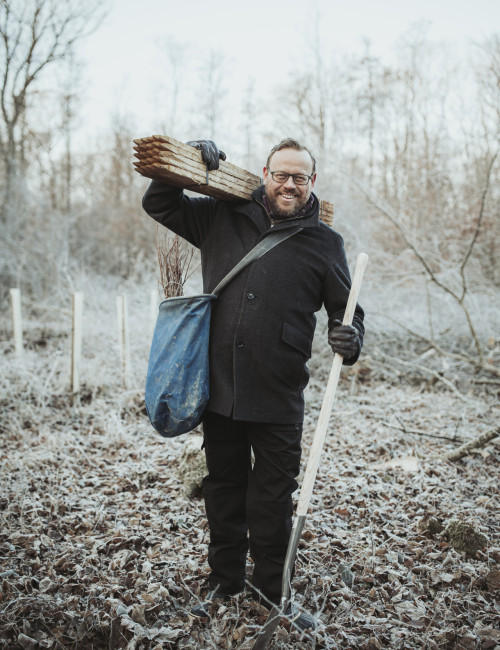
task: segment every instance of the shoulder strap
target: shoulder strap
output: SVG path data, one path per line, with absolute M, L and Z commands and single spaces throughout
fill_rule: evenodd
M 262 256 L 267 252 L 280 243 L 303 229 L 302 227 L 298 226 L 293 228 L 289 228 L 272 232 L 263 239 L 240 260 L 237 264 L 219 283 L 212 292 L 216 295 L 245 267 Z

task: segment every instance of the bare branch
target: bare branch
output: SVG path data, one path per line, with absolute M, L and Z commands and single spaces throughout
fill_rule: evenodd
M 348 172 L 344 170 L 341 171 L 350 178 L 362 192 L 369 201 L 371 205 L 388 218 L 391 223 L 395 226 L 403 238 L 407 246 L 411 249 L 426 271 L 433 282 L 443 290 L 451 295 L 456 301 L 460 302 L 460 297 L 450 288 L 440 281 L 428 263 L 426 259 L 408 234 L 398 218 L 389 206 L 384 206 L 360 180 Z
M 165 298 L 182 296 L 184 285 L 191 273 L 190 269 L 194 252 L 194 248 L 182 243 L 180 239 L 177 235 L 170 237 L 167 229 L 160 229 L 159 225 L 157 228 L 157 250 L 160 274 L 160 283 L 162 287 Z
M 465 299 L 466 287 L 465 269 L 479 234 L 483 220 L 485 204 L 490 184 L 492 170 L 498 154 L 497 151 L 491 158 L 487 169 L 485 182 L 481 196 L 480 210 L 474 233 L 469 245 L 468 249 L 460 266 L 460 274 L 462 278 L 463 287 L 461 300 Z
M 447 460 L 459 460 L 470 452 L 483 446 L 500 435 L 500 426 L 496 426 L 464 445 L 446 455 Z
M 406 434 L 412 434 L 417 435 L 456 442 L 459 441 L 460 443 L 460 439 L 455 436 L 453 437 L 434 434 L 410 427 L 407 427 L 405 423 L 398 419 L 400 422 L 399 426 L 392 424 L 386 421 L 383 421 L 384 426 L 398 430 L 403 432 Z
M 462 401 L 467 403 L 471 401 L 459 391 L 453 383 L 435 371 L 415 362 L 410 362 L 385 354 L 384 353 L 384 358 L 390 361 L 401 364 L 405 367 L 418 369 L 424 373 L 433 377 L 438 381 L 444 384 Z
M 446 357 L 460 361 L 464 361 L 478 369 L 486 371 L 496 376 L 500 377 L 500 370 L 492 365 L 487 363 L 483 360 L 478 362 L 473 356 L 463 353 L 452 352 L 441 347 L 432 339 L 430 339 L 424 335 L 415 331 L 402 322 L 385 312 L 381 313 L 373 310 L 372 314 L 382 316 L 393 322 L 413 336 L 428 344 L 429 348 L 434 350 L 444 357 Z
M 485 364 L 483 351 L 468 309 L 465 303 L 465 299 L 467 291 L 467 287 L 464 273 L 461 271 L 462 285 L 462 294 L 460 295 L 440 280 L 432 269 L 425 256 L 416 245 L 390 207 L 383 206 L 378 199 L 374 197 L 371 191 L 353 175 L 343 170 L 342 170 L 357 186 L 372 205 L 385 216 L 389 219 L 391 223 L 395 226 L 403 238 L 406 244 L 413 252 L 426 271 L 431 280 L 441 289 L 453 297 L 462 310 L 466 319 L 470 333 L 474 341 L 475 347 L 482 367 L 486 367 Z M 486 196 L 485 191 L 482 195 Z M 488 185 L 489 183 L 489 174 L 488 176 Z M 485 190 L 487 193 L 487 186 Z M 489 172 L 491 172 L 491 166 Z

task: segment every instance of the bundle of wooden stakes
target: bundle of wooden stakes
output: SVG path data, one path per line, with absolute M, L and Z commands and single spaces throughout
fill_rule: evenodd
M 262 184 L 262 178 L 226 161 L 220 161 L 220 165 L 218 170 L 208 172 L 202 159 L 200 151 L 173 138 L 161 135 L 155 135 L 134 140 L 134 147 L 136 160 L 134 164 L 137 172 L 146 177 L 166 182 L 168 184 L 224 200 L 250 199 L 252 192 Z M 320 204 L 320 219 L 328 225 L 332 226 L 334 209 L 332 204 L 322 200 Z

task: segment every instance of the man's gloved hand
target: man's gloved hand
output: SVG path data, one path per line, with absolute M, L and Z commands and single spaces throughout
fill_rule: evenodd
M 185 143 L 201 151 L 203 161 L 204 161 L 209 171 L 215 170 L 219 168 L 219 159 L 224 160 L 226 159 L 226 154 L 218 149 L 217 145 L 211 140 L 196 140 L 187 142 Z
M 342 325 L 341 320 L 335 319 L 328 333 L 328 341 L 334 353 L 337 353 L 343 356 L 345 360 L 352 358 L 360 351 L 361 343 L 358 331 L 354 326 L 348 325 Z

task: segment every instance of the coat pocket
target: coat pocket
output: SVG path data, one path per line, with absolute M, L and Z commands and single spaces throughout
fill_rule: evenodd
M 285 321 L 283 325 L 282 336 L 282 341 L 303 354 L 309 359 L 312 353 L 312 341 L 309 336 L 305 334 L 299 329 L 290 323 Z

